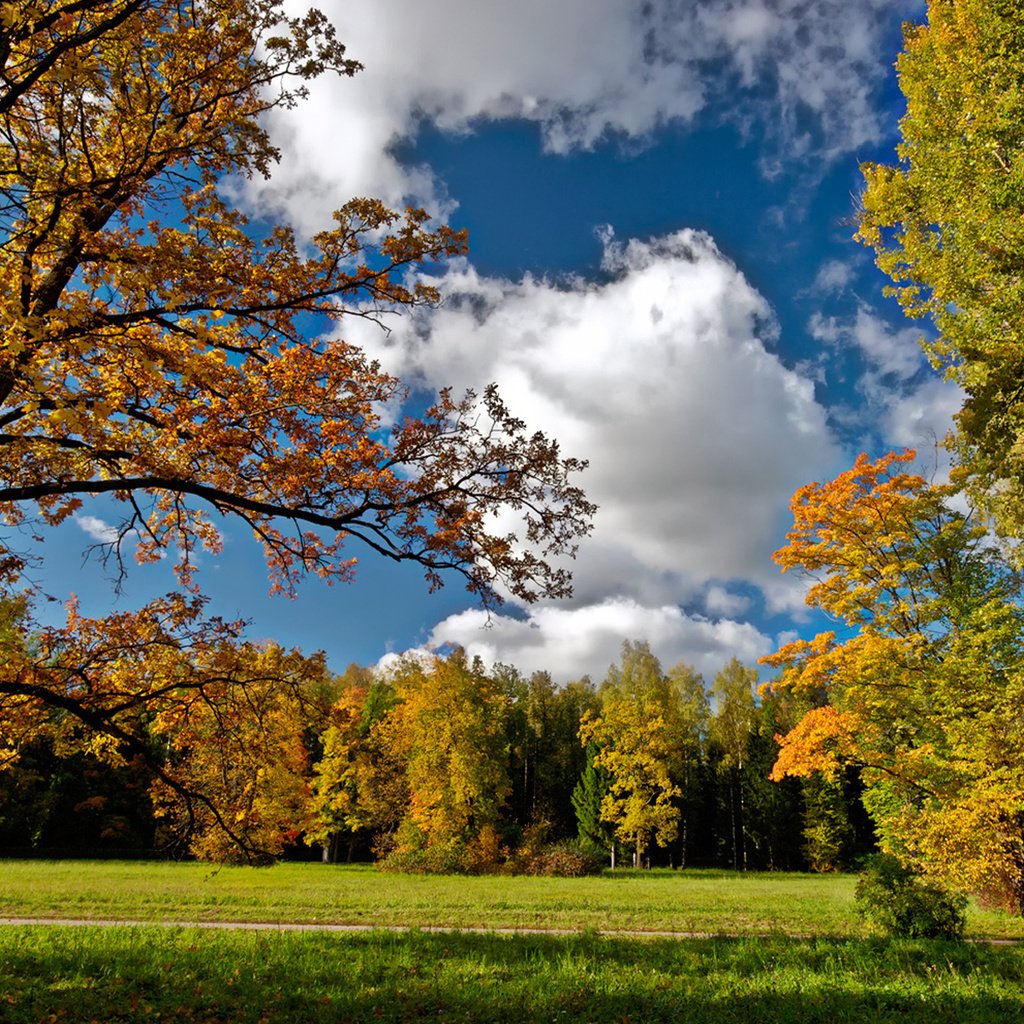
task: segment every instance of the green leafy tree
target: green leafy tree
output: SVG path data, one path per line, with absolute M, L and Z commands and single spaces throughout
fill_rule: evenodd
M 975 496 L 993 509 L 1002 527 L 1015 537 L 1024 534 L 1024 395 L 1019 385 L 1024 375 L 1024 54 L 1024 24 L 1018 0 L 928 0 L 926 24 L 907 26 L 897 69 L 906 104 L 896 165 L 868 164 L 863 167 L 866 182 L 858 237 L 876 250 L 878 264 L 896 284 L 893 291 L 910 317 L 931 317 L 938 329 L 938 340 L 928 346 L 933 362 L 965 389 L 965 404 L 957 419 L 958 452 Z
M 672 767 L 672 776 L 682 793 L 677 801 L 680 809 L 679 866 L 686 868 L 690 840 L 695 824 L 699 824 L 701 815 L 699 789 L 710 717 L 710 706 L 703 678 L 692 666 L 681 662 L 668 670 L 667 679 L 669 688 L 668 721 L 675 738 L 676 749 Z
M 744 783 L 748 743 L 753 730 L 756 708 L 754 692 L 757 682 L 757 670 L 744 666 L 737 658 L 732 658 L 715 677 L 712 690 L 715 701 L 715 712 L 711 724 L 711 730 L 722 752 L 720 767 L 725 776 L 730 827 L 731 860 L 734 870 L 748 868 L 745 829 Z
M 571 797 L 577 824 L 577 834 L 580 842 L 595 852 L 610 851 L 613 868 L 615 866 L 614 833 L 603 817 L 603 805 L 610 788 L 610 777 L 607 771 L 595 762 L 599 748 L 591 741 L 585 745 L 585 765 Z

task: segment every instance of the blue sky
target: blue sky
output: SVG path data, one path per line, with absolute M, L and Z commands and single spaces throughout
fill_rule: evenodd
M 332 588 L 309 580 L 295 601 L 269 597 L 259 551 L 238 529 L 226 528 L 224 554 L 203 558 L 200 579 L 216 613 L 252 620 L 251 635 L 326 653 L 335 669 L 417 647 L 456 642 L 483 656 L 568 678 L 603 675 L 624 639 L 647 639 L 665 665 L 686 660 L 710 675 L 733 654 L 750 663 L 789 633 L 810 630 L 800 581 L 779 575 L 770 558 L 788 527 L 787 499 L 796 486 L 846 469 L 858 452 L 930 444 L 947 430 L 960 396 L 928 370 L 916 346 L 923 327 L 906 323 L 851 228 L 861 160 L 891 158 L 901 106 L 893 69 L 903 20 L 922 17 L 923 4 L 888 0 L 559 0 L 493 4 L 451 0 L 332 0 L 321 4 L 366 69 L 353 80 L 317 81 L 303 106 L 275 116 L 270 126 L 284 157 L 271 181 L 230 185 L 250 212 L 314 233 L 353 194 L 422 205 L 470 233 L 470 256 L 436 272 L 445 304 L 390 323 L 391 334 L 344 319 L 337 328 L 417 387 L 482 387 L 495 380 L 513 411 L 592 464 L 583 482 L 601 511 L 575 565 L 576 593 L 572 600 L 523 609 L 511 603 L 487 625 L 457 581 L 431 596 L 417 571 L 363 558 L 355 584 Z M 101 538 L 113 510 L 98 501 L 47 538 L 40 578 L 57 599 L 74 590 L 89 614 L 131 606 L 172 586 L 166 565 L 133 567 L 118 598 L 102 566 L 81 556 L 91 539 Z

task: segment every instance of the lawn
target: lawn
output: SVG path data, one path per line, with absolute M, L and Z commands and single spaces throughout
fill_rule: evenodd
M 741 875 L 720 871 L 620 871 L 586 879 L 403 876 L 379 873 L 372 868 L 290 864 L 261 869 L 193 864 L 0 861 L 0 916 L 144 921 L 150 924 L 113 927 L 9 924 L 0 928 L 0 1020 L 5 1024 L 66 1022 L 130 1024 L 345 1024 L 349 1022 L 551 1022 L 573 1024 L 820 1022 L 995 1024 L 1024 1019 L 1024 946 L 867 938 L 853 910 L 852 876 Z M 370 924 L 382 929 L 357 933 L 217 930 L 193 927 L 199 922 L 233 922 Z M 1024 936 L 1021 921 L 973 907 L 970 926 L 973 936 Z M 458 932 L 468 928 L 567 928 L 571 935 L 513 935 Z M 621 930 L 707 932 L 717 937 L 679 939 L 598 934 Z M 402 933 L 382 930 L 394 924 L 413 929 Z M 157 921 L 187 922 L 186 926 L 154 926 Z
M 594 936 L 517 936 L 371 932 L 366 934 L 214 932 L 191 929 L 30 927 L 0 928 L 0 1019 L 7 1024 L 37 1024 L 41 1021 L 172 1024 L 337 1024 L 380 1021 L 537 1022 L 620 1024 L 659 1022 L 721 1024 L 870 1022 L 874 1024 L 997 1024 L 1024 1019 L 1024 948 L 1016 946 L 830 939 L 631 939 Z
M 854 877 L 849 875 L 767 874 L 699 870 L 635 872 L 621 870 L 590 878 L 564 879 L 495 876 L 453 877 L 383 874 L 370 867 L 289 863 L 268 868 L 216 867 L 195 863 L 0 861 L 0 917 L 75 918 L 181 922 L 234 921 L 325 923 L 421 927 L 563 929 L 573 931 L 667 931 L 711 934 L 858 937 L 867 934 L 854 912 Z M 974 937 L 1024 937 L 1024 920 L 973 907 L 968 932 Z

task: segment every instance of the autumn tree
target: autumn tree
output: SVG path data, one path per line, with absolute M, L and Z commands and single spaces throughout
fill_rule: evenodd
M 1024 531 L 1024 404 L 1019 383 L 1024 375 L 1024 168 L 1024 23 L 1017 0 L 928 0 L 926 25 L 907 25 L 897 68 L 906 105 L 896 163 L 864 165 L 866 183 L 858 237 L 876 251 L 878 264 L 894 283 L 893 291 L 910 317 L 929 317 L 939 330 L 938 339 L 927 347 L 932 361 L 965 390 L 965 403 L 957 418 L 958 455 L 971 482 L 973 497 L 993 509 L 1002 528 L 1018 538 Z
M 823 774 L 834 779 L 845 765 L 859 766 L 866 788 L 863 800 L 874 818 L 882 847 L 957 886 L 984 893 L 1021 913 L 1024 907 L 1024 737 L 1019 710 L 1024 694 L 1024 618 L 1018 603 L 1021 579 L 993 546 L 984 528 L 953 504 L 957 491 L 903 470 L 915 455 L 910 450 L 871 461 L 864 455 L 834 481 L 805 485 L 793 497 L 794 526 L 787 545 L 774 555 L 781 568 L 809 575 L 808 603 L 835 618 L 842 629 L 791 642 L 765 661 L 782 671 L 770 687 L 805 698 L 811 708 L 782 739 L 774 776 Z
M 721 765 L 726 781 L 732 868 L 736 870 L 747 868 L 744 795 L 744 773 L 747 757 L 747 746 L 754 727 L 755 707 L 754 690 L 757 680 L 757 671 L 749 668 L 733 657 L 716 676 L 712 688 L 715 701 L 715 713 L 711 723 L 711 731 L 722 753 Z
M 395 741 L 405 751 L 409 803 L 395 839 L 398 853 L 422 854 L 427 867 L 472 869 L 494 863 L 502 851 L 498 829 L 501 811 L 510 789 L 507 773 L 507 746 L 504 723 L 509 699 L 476 659 L 471 663 L 460 650 L 443 659 L 437 659 L 427 667 L 408 659 L 396 672 L 394 683 L 399 702 L 388 717 Z
M 241 625 L 204 617 L 202 599 L 173 596 L 150 603 L 144 610 L 96 619 L 82 616 L 72 604 L 67 626 L 27 629 L 23 620 L 16 622 L 3 646 L 4 683 L 0 690 L 0 746 L 11 759 L 30 744 L 44 738 L 59 756 L 85 754 L 117 767 L 132 763 L 147 770 L 166 818 L 176 824 L 176 841 L 205 856 L 264 860 L 277 854 L 301 826 L 305 801 L 304 692 L 323 678 L 324 662 L 272 646 L 255 646 L 239 639 Z
M 105 495 L 123 510 L 109 553 L 121 567 L 126 544 L 145 562 L 176 549 L 181 580 L 192 589 L 196 547 L 219 550 L 221 521 L 240 522 L 263 548 L 273 587 L 290 591 L 304 572 L 348 582 L 359 550 L 422 567 L 432 588 L 454 573 L 485 603 L 495 603 L 500 588 L 527 600 L 570 592 L 563 556 L 588 529 L 592 508 L 571 479 L 583 463 L 562 457 L 555 442 L 525 429 L 491 386 L 462 397 L 443 390 L 422 414 L 387 430 L 380 411 L 401 401 L 404 388 L 340 335 L 345 317 L 374 318 L 438 298 L 435 290 L 414 280 L 417 266 L 465 251 L 465 237 L 417 210 L 393 211 L 370 199 L 353 199 L 307 244 L 283 224 L 263 232 L 232 205 L 221 183 L 270 172 L 277 154 L 262 124 L 265 112 L 301 101 L 304 81 L 323 73 L 350 75 L 359 70 L 320 13 L 289 18 L 280 0 L 13 0 L 0 13 L 0 296 L 5 331 L 0 350 L 0 521 L 40 528 L 65 522 L 90 496 Z M 119 751 L 126 741 L 114 659 L 90 663 L 87 687 L 15 660 L 0 667 L 0 713 L 6 735 L 25 737 L 56 713 L 74 718 L 85 742 Z M 75 636 L 76 612 L 61 635 L 70 650 L 122 633 L 129 651 L 153 623 L 181 617 L 190 599 L 170 598 L 95 626 L 95 638 Z M 7 594 L 15 594 L 24 557 L 0 538 L 0 569 Z M 195 652 L 204 629 L 215 644 L 228 642 L 219 623 L 201 627 L 193 616 L 186 647 Z M 520 529 L 498 533 L 495 513 L 510 509 L 519 515 Z
M 601 818 L 612 825 L 619 840 L 634 847 L 636 867 L 642 867 L 643 855 L 653 841 L 665 846 L 676 838 L 680 814 L 675 799 L 682 793 L 671 776 L 679 736 L 671 729 L 671 692 L 658 661 L 645 642 L 624 642 L 619 665 L 613 665 L 601 689 L 603 701 L 599 714 L 586 712 L 579 727 L 582 744 L 594 743 L 597 748 L 592 765 L 608 773 L 607 791 L 602 800 Z
M 153 787 L 157 816 L 169 821 L 175 834 L 187 836 L 189 851 L 202 860 L 268 862 L 299 841 L 308 826 L 310 814 L 309 760 L 305 737 L 310 716 L 306 707 L 307 688 L 324 670 L 321 659 L 308 659 L 274 645 L 230 644 L 212 648 L 204 645 L 193 652 L 189 667 L 201 689 L 202 699 L 191 699 L 187 686 L 176 687 L 169 700 L 162 702 L 148 729 L 152 742 L 164 747 L 163 775 Z M 182 800 L 183 792 L 201 795 L 202 799 Z M 181 823 L 183 812 L 191 818 Z
M 358 782 L 360 758 L 366 755 L 368 745 L 364 742 L 369 729 L 364 726 L 364 707 L 366 700 L 366 689 L 352 686 L 340 696 L 328 713 L 328 725 L 320 739 L 321 755 L 314 767 L 310 807 L 310 822 L 305 831 L 307 841 L 321 844 L 326 862 L 336 862 L 339 837 L 345 833 L 356 833 L 369 823 L 365 807 L 361 806 Z

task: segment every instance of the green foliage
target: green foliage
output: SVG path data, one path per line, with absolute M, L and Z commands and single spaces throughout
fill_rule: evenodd
M 903 864 L 894 856 L 882 854 L 872 858 L 858 880 L 855 895 L 859 913 L 873 926 L 892 936 L 908 938 L 936 938 L 959 939 L 963 937 L 966 925 L 967 897 L 949 892 L 914 869 Z
M 930 317 L 941 333 L 929 348 L 933 361 L 966 390 L 965 405 L 957 420 L 959 453 L 977 496 L 989 501 L 1005 530 L 1018 537 L 1024 532 L 1024 397 L 1018 384 L 1024 371 L 1024 280 L 1021 270 L 1024 241 L 1024 24 L 1017 0 L 929 0 L 927 25 L 908 26 L 897 68 L 908 108 L 900 124 L 902 137 L 895 165 L 867 164 L 862 168 L 866 181 L 858 238 L 876 250 L 878 266 L 895 282 L 893 290 L 909 316 Z
M 842 776 L 832 778 L 819 774 L 806 779 L 804 787 L 804 796 L 806 809 L 803 833 L 808 864 L 813 871 L 836 871 L 845 866 L 845 852 L 851 837 L 851 830 L 848 809 L 844 798 Z
M 594 762 L 599 748 L 593 743 L 588 743 L 585 748 L 586 760 L 584 769 L 572 794 L 572 803 L 576 816 L 579 840 L 594 852 L 609 850 L 614 840 L 612 829 L 602 820 L 601 811 L 602 803 L 609 789 L 610 777 L 607 771 Z

